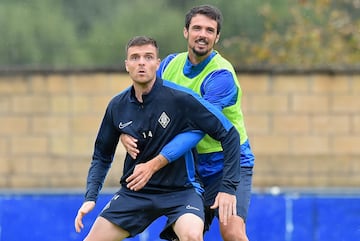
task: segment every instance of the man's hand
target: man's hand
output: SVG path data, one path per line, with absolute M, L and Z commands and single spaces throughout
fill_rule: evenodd
M 137 142 L 138 140 L 131 136 L 126 134 L 121 134 L 120 139 L 121 142 L 128 154 L 134 159 L 136 159 L 137 155 L 139 154 L 139 150 L 137 148 Z
M 222 192 L 219 192 L 216 197 L 215 200 L 214 204 L 209 208 L 214 209 L 218 208 L 220 222 L 224 224 L 225 225 L 227 225 L 228 219 L 233 215 L 237 215 L 236 202 L 236 197 L 237 196 Z
M 126 179 L 127 185 L 128 188 L 134 191 L 137 191 L 141 189 L 145 186 L 148 181 L 152 176 L 154 172 L 150 166 L 149 162 L 145 162 L 147 163 L 141 163 L 136 165 L 132 174 Z
M 79 233 L 84 226 L 82 220 L 83 217 L 92 210 L 95 206 L 95 202 L 93 201 L 87 201 L 82 204 L 82 205 L 79 209 L 76 217 L 75 220 L 74 225 L 75 223 L 75 231 Z
M 141 163 L 136 165 L 132 174 L 126 179 L 127 185 L 128 188 L 134 191 L 137 191 L 143 188 L 147 183 L 154 173 L 160 169 L 168 164 L 168 162 L 166 158 L 160 154 L 159 155 L 145 163 Z

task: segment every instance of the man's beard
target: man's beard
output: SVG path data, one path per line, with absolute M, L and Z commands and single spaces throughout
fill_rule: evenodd
M 192 51 L 196 56 L 200 57 L 204 56 L 208 54 L 210 50 L 208 49 L 207 49 L 203 51 L 197 51 L 194 46 L 192 49 Z

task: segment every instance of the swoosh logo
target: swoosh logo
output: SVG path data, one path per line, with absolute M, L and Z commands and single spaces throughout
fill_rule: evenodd
M 186 208 L 187 209 L 191 209 L 195 210 L 200 211 L 200 209 L 192 206 L 191 205 L 187 205 Z
M 133 121 L 131 121 L 124 123 L 120 122 L 119 124 L 119 128 L 122 129 L 132 124 Z

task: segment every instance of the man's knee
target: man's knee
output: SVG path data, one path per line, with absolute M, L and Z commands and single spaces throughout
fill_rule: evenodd
M 200 232 L 200 230 L 195 230 L 197 229 L 192 230 L 191 228 L 187 230 L 179 233 L 177 235 L 178 237 L 179 238 L 174 240 L 178 241 L 176 240 L 187 241 L 203 241 L 203 232 Z
M 203 232 L 199 232 L 198 230 L 189 230 L 189 231 L 183 234 L 181 238 L 180 236 L 180 240 L 189 241 L 202 241 L 203 239 Z
M 248 239 L 245 232 L 239 230 L 231 229 L 226 229 L 222 231 L 222 237 L 224 241 L 248 241 Z
M 189 214 L 185 214 L 178 218 L 173 227 L 174 230 L 180 241 L 203 241 L 203 234 L 204 224 L 202 219 L 194 214 L 188 213 Z
M 239 217 L 237 217 L 232 220 L 226 226 L 224 225 L 220 225 L 221 235 L 224 241 L 249 241 L 246 234 L 245 224 L 243 220 Z

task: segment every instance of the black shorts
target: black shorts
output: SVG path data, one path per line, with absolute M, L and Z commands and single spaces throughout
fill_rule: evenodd
M 137 192 L 123 188 L 118 191 L 104 208 L 100 214 L 104 218 L 117 225 L 130 233 L 130 238 L 142 232 L 155 220 L 163 215 L 167 217 L 166 228 L 170 227 L 181 215 L 188 213 L 192 213 L 204 220 L 203 198 L 193 189 L 188 189 L 180 191 L 176 191 L 169 193 L 162 193 L 158 194 Z
M 249 207 L 250 203 L 252 183 L 253 169 L 252 167 L 241 167 L 240 175 L 240 183 L 241 183 L 238 187 L 236 191 L 237 207 L 237 215 L 243 218 L 244 221 L 246 221 Z M 209 209 L 211 205 L 212 206 L 218 193 L 218 189 L 221 183 L 222 179 L 222 172 L 211 177 L 211 181 L 209 185 L 204 186 L 205 194 L 204 192 L 205 213 L 206 217 L 205 222 L 205 231 L 207 231 L 211 224 L 214 217 L 218 217 L 218 210 Z
M 241 177 L 240 182 L 244 185 L 239 185 L 236 191 L 237 205 L 237 214 L 241 217 L 246 221 L 248 210 L 250 203 L 252 183 L 253 167 L 241 167 Z M 205 215 L 204 232 L 208 231 L 215 216 L 218 217 L 218 210 L 209 209 L 211 205 L 212 206 L 218 193 L 218 189 L 221 183 L 222 179 L 222 172 L 213 176 L 208 180 L 210 184 L 204 187 L 205 189 L 204 197 L 205 197 L 204 204 L 205 202 Z M 160 237 L 167 240 L 175 240 L 177 237 L 171 227 L 163 231 Z

